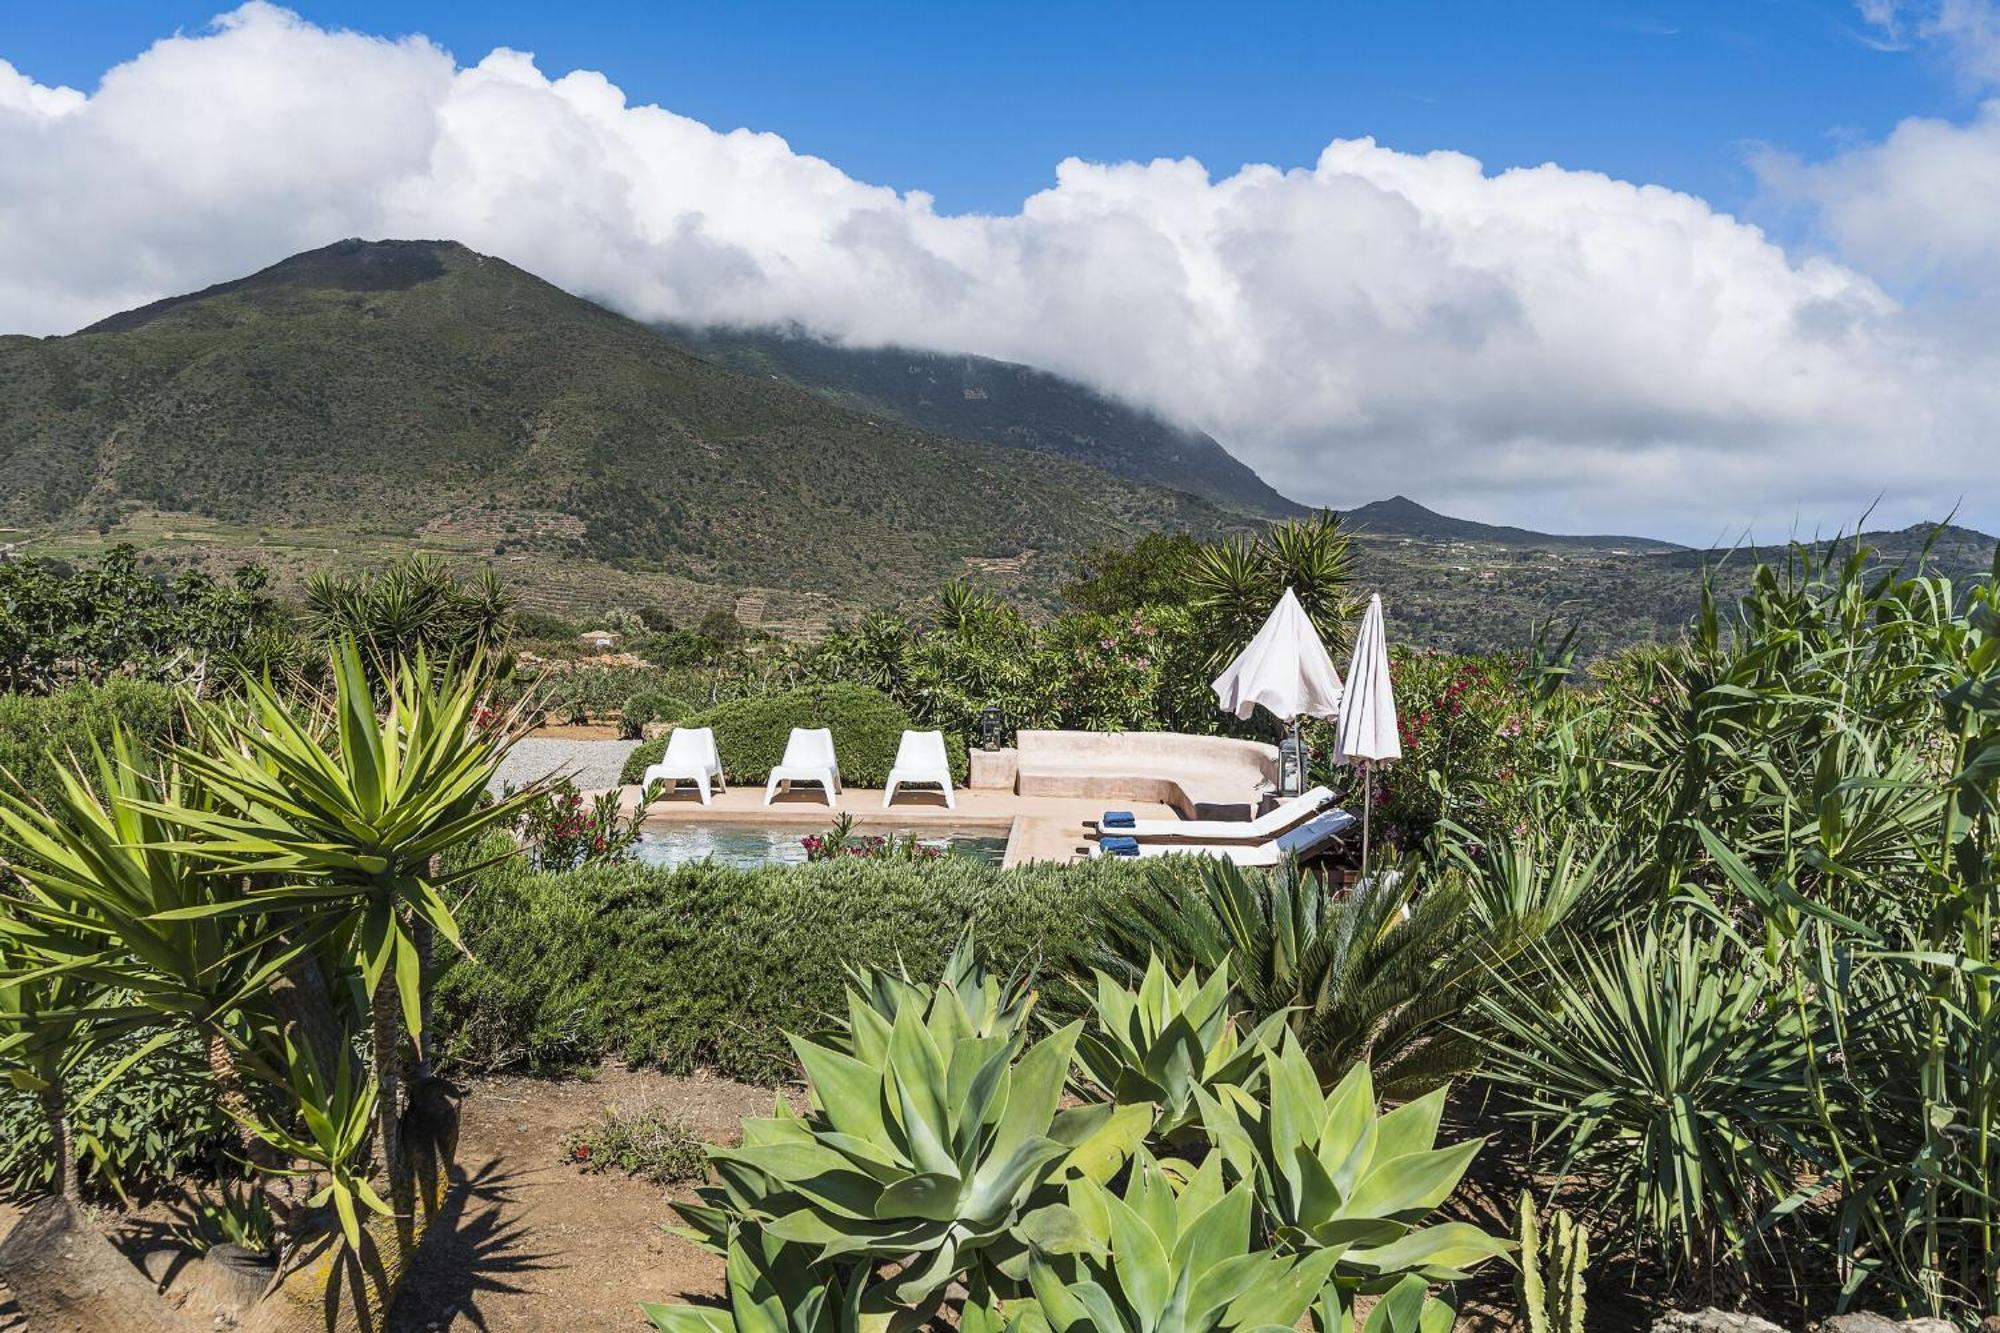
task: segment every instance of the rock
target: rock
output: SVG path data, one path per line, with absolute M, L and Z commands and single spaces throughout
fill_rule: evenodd
M 1819 1333 L 1956 1333 L 1955 1327 L 1947 1319 L 1921 1318 L 1905 1321 L 1898 1321 L 1879 1314 L 1863 1312 L 1832 1316 L 1819 1325 Z
M 2000 1315 L 1990 1315 L 1983 1320 L 1978 1328 L 1978 1333 L 2000 1333 Z
M 641 730 L 643 740 L 650 741 L 670 733 L 675 727 L 676 723 L 665 721 L 650 721 L 643 724 Z
M 1651 1326 L 1652 1333 L 1788 1333 L 1782 1327 L 1757 1316 L 1710 1308 L 1695 1312 L 1671 1312 L 1657 1318 Z

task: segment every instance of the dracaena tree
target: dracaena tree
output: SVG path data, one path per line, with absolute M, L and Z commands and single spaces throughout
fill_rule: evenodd
M 444 853 L 514 819 L 535 788 L 489 802 L 485 794 L 515 730 L 481 722 L 478 667 L 437 672 L 421 653 L 374 681 L 351 639 L 333 649 L 331 690 L 318 706 L 301 710 L 265 683 L 250 683 L 240 708 L 204 708 L 195 714 L 196 741 L 176 751 L 178 765 L 211 795 L 207 808 L 158 801 L 142 807 L 177 833 L 163 849 L 201 859 L 226 876 L 233 892 L 158 915 L 170 923 L 248 917 L 285 960 L 329 948 L 353 963 L 367 995 L 370 1075 L 376 1089 L 376 1137 L 404 1241 L 415 1202 L 400 1140 L 402 1050 L 405 1039 L 424 1050 L 426 958 L 431 933 L 462 948 L 447 892 L 480 866 L 446 867 Z

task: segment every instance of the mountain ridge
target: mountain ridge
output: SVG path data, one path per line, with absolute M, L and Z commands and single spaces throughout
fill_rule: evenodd
M 1033 366 L 973 355 L 900 347 L 851 347 L 800 328 L 740 328 L 655 322 L 652 327 L 673 344 L 743 374 L 767 377 L 806 389 L 850 410 L 891 415 L 934 434 L 989 442 L 1084 462 L 1129 480 L 1163 486 L 1263 517 L 1287 517 L 1310 512 L 1282 495 L 1212 437 L 1117 400 L 1073 380 Z

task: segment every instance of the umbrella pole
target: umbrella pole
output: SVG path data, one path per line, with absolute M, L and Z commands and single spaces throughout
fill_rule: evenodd
M 1361 765 L 1364 785 L 1364 830 L 1361 864 L 1362 879 L 1366 881 L 1369 856 L 1370 832 L 1370 814 L 1372 802 L 1372 784 L 1371 775 L 1372 761 L 1364 760 Z

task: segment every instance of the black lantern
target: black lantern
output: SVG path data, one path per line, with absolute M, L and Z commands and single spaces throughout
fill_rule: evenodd
M 978 723 L 979 740 L 981 748 L 987 751 L 995 751 L 1001 748 L 1004 731 L 1004 716 L 1000 707 L 996 704 L 989 704 L 981 710 Z
M 1283 797 L 1297 796 L 1304 793 L 1308 754 L 1306 746 L 1299 729 L 1295 726 L 1281 742 L 1279 749 L 1279 794 Z

